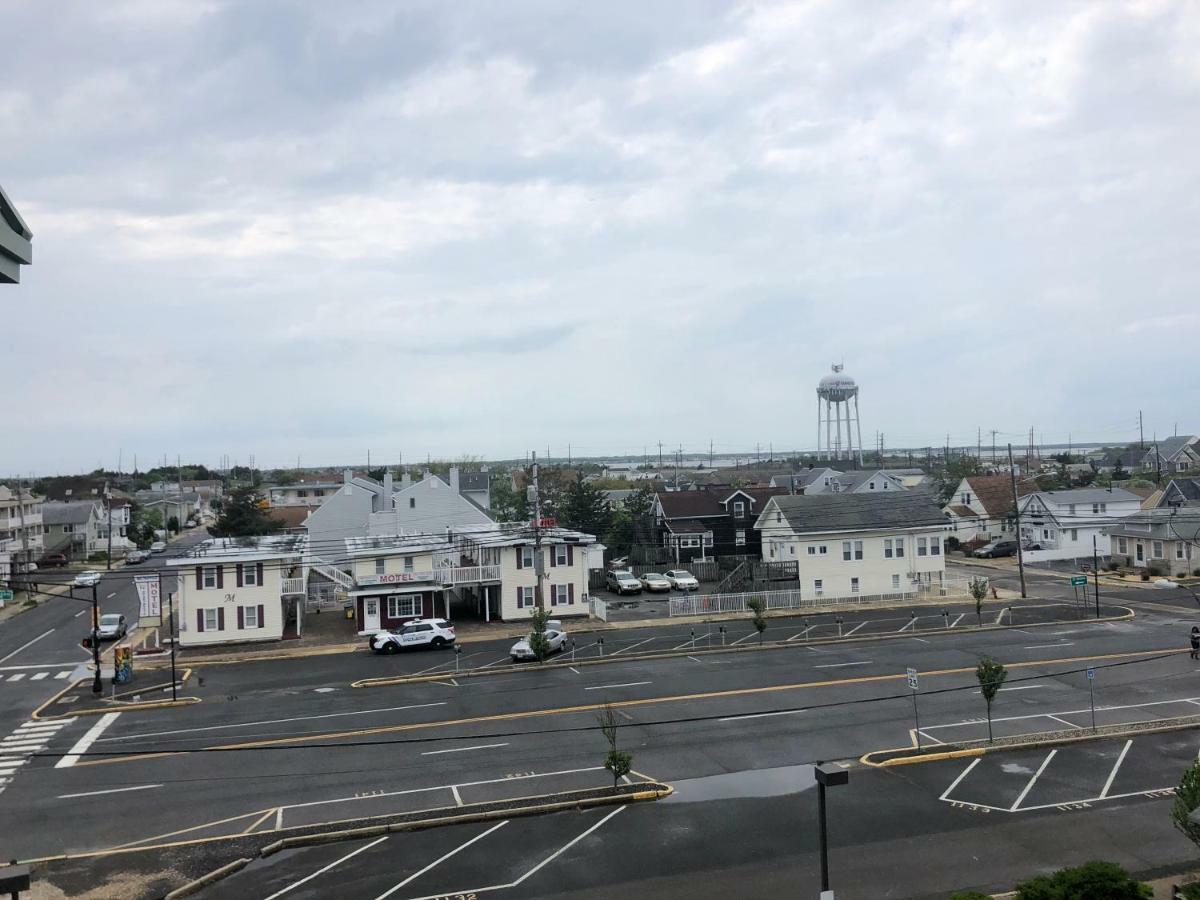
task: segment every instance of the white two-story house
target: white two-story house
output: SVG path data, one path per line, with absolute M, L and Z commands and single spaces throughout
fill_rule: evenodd
M 816 598 L 846 598 L 887 595 L 907 595 L 917 592 L 922 584 L 942 583 L 945 569 L 943 543 L 947 526 L 945 517 L 934 501 L 924 493 L 901 490 L 893 492 L 780 496 L 770 498 L 754 526 L 762 535 L 763 561 L 788 561 L 797 562 L 802 594 Z
M 43 496 L 33 495 L 26 487 L 14 488 L 0 483 L 0 580 L 6 580 L 12 574 L 28 571 L 28 566 L 41 557 L 44 551 L 43 530 Z
M 354 604 L 358 631 L 364 634 L 397 627 L 414 618 L 469 616 L 487 621 L 528 619 L 536 605 L 535 539 L 531 527 L 490 524 L 460 526 L 438 534 L 375 535 L 346 539 L 354 585 L 349 592 Z M 587 616 L 588 549 L 595 537 L 566 529 L 548 528 L 542 531 L 544 605 L 558 617 Z
M 1111 554 L 1109 531 L 1122 519 L 1141 511 L 1142 497 L 1122 489 L 1085 488 L 1073 490 L 1036 492 L 1020 498 L 1021 522 L 1021 536 L 1025 562 L 1092 558 L 1094 553 L 1104 558 Z
M 300 636 L 305 588 L 303 561 L 306 539 L 302 534 L 232 538 L 213 538 L 194 546 L 186 555 L 168 560 L 168 565 L 178 570 L 175 604 L 180 645 L 184 647 L 279 640 L 288 635 Z

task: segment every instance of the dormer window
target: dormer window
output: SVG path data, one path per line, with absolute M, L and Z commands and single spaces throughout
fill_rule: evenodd
M 740 500 L 733 503 L 734 518 L 745 518 L 745 502 Z

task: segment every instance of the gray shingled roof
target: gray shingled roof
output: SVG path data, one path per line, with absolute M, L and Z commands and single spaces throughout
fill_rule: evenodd
M 1141 497 L 1125 489 L 1114 488 L 1110 491 L 1103 488 L 1080 488 L 1082 489 L 1036 492 L 1052 500 L 1055 504 L 1086 504 L 1131 501 L 1141 502 Z
M 771 498 L 796 533 L 874 530 L 946 525 L 947 518 L 929 494 L 904 491 L 894 493 L 787 495 Z
M 1135 515 L 1118 520 L 1116 524 L 1107 530 L 1108 534 L 1136 539 L 1175 540 L 1200 541 L 1200 510 L 1192 508 L 1181 509 L 1155 509 L 1143 511 Z
M 42 508 L 43 524 L 48 525 L 83 524 L 87 522 L 94 507 L 94 503 L 90 501 L 76 501 L 72 502 L 46 502 Z

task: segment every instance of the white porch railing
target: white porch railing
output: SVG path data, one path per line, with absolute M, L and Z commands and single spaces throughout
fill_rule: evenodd
M 281 594 L 285 595 L 302 594 L 306 594 L 306 583 L 304 578 L 283 578 L 281 584 Z
M 452 567 L 438 570 L 437 576 L 440 583 L 455 585 L 497 581 L 501 580 L 501 567 L 497 565 L 485 566 Z
M 820 595 L 804 596 L 800 590 L 752 592 L 732 594 L 691 595 L 671 597 L 669 611 L 670 616 L 686 616 L 734 612 L 750 612 L 746 602 L 753 597 L 763 599 L 767 610 L 788 609 L 804 609 L 813 610 L 831 606 L 862 605 L 937 597 L 954 596 L 959 593 L 959 586 L 934 583 L 906 592 L 836 595 L 827 592 Z
M 315 571 L 338 584 L 346 590 L 352 589 L 355 583 L 353 577 L 348 573 L 328 563 L 319 557 L 310 556 L 306 561 L 309 568 Z

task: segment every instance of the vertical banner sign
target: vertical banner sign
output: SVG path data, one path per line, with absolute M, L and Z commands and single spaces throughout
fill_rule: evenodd
M 128 647 L 117 647 L 114 651 L 114 673 L 113 680 L 115 684 L 128 684 L 132 679 L 133 670 L 132 665 L 132 650 Z
M 134 580 L 139 600 L 139 618 L 141 623 L 147 624 L 151 621 L 161 624 L 161 600 L 158 575 L 135 575 Z

